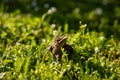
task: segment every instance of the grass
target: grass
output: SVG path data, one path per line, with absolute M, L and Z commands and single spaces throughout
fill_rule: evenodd
M 85 24 L 81 23 L 79 28 L 78 31 L 76 31 L 69 33 L 68 34 L 69 26 L 66 22 L 63 30 L 62 30 L 60 25 L 54 24 L 50 24 L 49 19 L 47 22 L 46 17 L 47 16 L 52 16 L 49 14 L 45 14 L 41 17 L 35 17 L 31 15 L 21 14 L 20 15 L 18 11 L 13 13 L 0 13 L 0 79 L 5 80 L 10 80 L 15 79 L 22 80 L 26 79 L 33 80 L 47 80 L 45 79 L 54 80 L 71 80 L 75 79 L 82 80 L 91 80 L 95 79 L 99 80 L 103 79 L 108 80 L 106 79 L 115 80 L 119 80 L 120 78 L 120 42 L 114 38 L 114 36 L 113 35 L 110 39 L 106 38 L 102 32 L 98 33 L 94 31 L 90 32 L 87 27 L 89 27 Z M 52 44 L 53 40 L 56 36 L 61 36 L 59 35 L 64 35 L 68 37 L 67 42 L 69 44 L 74 48 L 74 52 L 73 59 L 69 61 L 68 62 L 66 54 L 63 49 L 64 56 L 63 54 L 62 62 L 57 61 L 53 61 L 53 57 L 50 51 L 49 50 L 50 45 Z

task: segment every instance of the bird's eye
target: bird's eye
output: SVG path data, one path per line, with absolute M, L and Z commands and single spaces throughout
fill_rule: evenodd
M 58 40 L 57 40 L 58 42 L 60 41 Z
M 58 42 L 61 40 L 57 39 L 57 43 Z

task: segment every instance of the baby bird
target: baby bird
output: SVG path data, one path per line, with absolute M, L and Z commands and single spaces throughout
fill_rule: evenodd
M 56 37 L 51 47 L 50 48 L 51 53 L 52 52 L 54 59 L 56 59 L 61 60 L 62 58 L 62 53 L 63 55 L 61 48 L 65 49 L 63 50 L 66 51 L 66 54 L 68 54 L 68 58 L 70 61 L 71 57 L 72 59 L 73 49 L 70 45 L 66 44 L 66 41 L 67 37 L 63 36 L 59 36 L 61 37 Z

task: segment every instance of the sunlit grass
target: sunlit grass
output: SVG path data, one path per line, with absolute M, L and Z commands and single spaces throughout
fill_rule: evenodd
M 65 24 L 63 32 L 60 25 L 54 24 L 54 27 L 48 22 L 44 18 L 41 22 L 41 18 L 28 15 L 22 15 L 18 13 L 9 13 L 2 14 L 1 12 L 0 17 L 0 69 L 0 79 L 7 80 L 14 79 L 18 79 L 22 80 L 27 79 L 35 80 L 38 79 L 43 80 L 50 79 L 58 80 L 62 79 L 64 80 L 83 79 L 81 80 L 95 79 L 99 80 L 104 79 L 119 79 L 120 77 L 120 42 L 116 40 L 112 37 L 108 40 L 104 35 L 104 33 L 98 33 L 94 31 L 92 32 L 87 31 L 87 25 L 81 23 L 78 29 L 79 30 L 74 33 L 68 33 L 67 34 L 69 25 L 66 22 Z M 69 61 L 67 59 L 66 53 L 62 50 L 64 54 L 62 60 L 62 62 L 57 61 L 53 61 L 53 58 L 51 53 L 49 50 L 51 43 L 52 45 L 53 39 L 57 36 L 61 36 L 59 35 L 64 35 L 68 37 L 67 42 L 69 44 L 74 48 L 74 52 L 73 59 Z

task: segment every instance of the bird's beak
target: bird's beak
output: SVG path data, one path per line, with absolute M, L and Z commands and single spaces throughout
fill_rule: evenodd
M 68 38 L 64 36 L 61 41 L 66 40 Z
M 68 38 L 64 36 L 60 41 L 61 42 L 65 41 L 65 40 Z
M 63 41 L 65 39 L 67 39 L 67 37 L 63 37 Z

